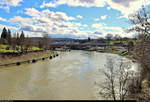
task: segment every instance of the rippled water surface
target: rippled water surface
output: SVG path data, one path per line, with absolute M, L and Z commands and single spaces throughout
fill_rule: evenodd
M 45 100 L 43 99 L 50 100 L 54 100 L 73 99 L 77 100 L 88 99 L 92 100 L 103 99 L 99 97 L 98 96 L 98 88 L 95 84 L 95 81 L 99 80 L 103 80 L 103 77 L 98 70 L 99 69 L 103 67 L 103 66 L 106 62 L 106 58 L 107 54 L 94 52 L 78 51 L 73 51 L 69 52 L 64 52 L 60 54 L 60 56 L 55 58 L 51 60 L 42 61 L 36 62 L 38 63 L 24 65 L 11 67 L 0 69 L 0 99 L 11 99 L 16 100 L 20 99 L 29 100 L 36 99 Z M 114 56 L 118 56 L 116 55 L 111 55 Z

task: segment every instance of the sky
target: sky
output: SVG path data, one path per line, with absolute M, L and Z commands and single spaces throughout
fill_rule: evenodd
M 123 37 L 133 37 L 135 33 L 128 33 L 124 30 L 132 26 L 129 21 L 128 18 L 130 15 L 134 13 L 142 7 L 143 5 L 146 6 L 150 5 L 150 0 L 0 0 L 0 35 L 1 33 L 3 28 L 6 27 L 6 28 L 11 30 L 13 35 L 16 32 L 20 32 L 23 30 L 26 36 L 35 37 L 40 37 L 44 34 L 48 34 L 50 37 L 61 38 L 85 38 L 89 37 L 93 38 L 97 38 L 106 36 L 108 34 L 119 35 Z

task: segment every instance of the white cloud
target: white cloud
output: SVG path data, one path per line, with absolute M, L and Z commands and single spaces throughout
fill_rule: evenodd
M 104 23 L 99 23 L 97 24 L 92 24 L 92 27 L 98 29 L 103 29 L 105 25 L 106 27 L 106 24 Z
M 76 18 L 69 16 L 63 12 L 54 12 L 47 9 L 42 11 L 37 10 L 34 8 L 27 8 L 25 14 L 26 14 L 32 17 L 25 18 L 18 16 L 12 17 L 14 18 L 9 19 L 9 22 L 17 25 L 20 26 L 20 30 L 24 30 L 26 32 L 30 34 L 29 36 L 40 36 L 44 33 L 50 34 L 50 37 L 52 35 L 58 36 L 59 34 L 60 38 L 62 36 L 74 37 L 81 36 L 87 36 L 87 31 L 83 31 L 80 29 L 83 29 L 87 27 L 88 25 L 75 22 L 74 19 Z M 31 35 L 32 33 L 34 35 Z
M 99 17 L 103 20 L 105 20 L 107 17 L 107 15 L 106 15 Z
M 82 19 L 83 17 L 81 15 L 77 15 L 77 19 L 78 18 Z
M 103 23 L 99 23 L 97 24 L 93 24 L 92 27 L 98 29 L 107 31 L 108 30 L 121 32 L 124 30 L 120 27 L 109 27 L 105 24 Z
M 112 7 L 107 7 L 107 10 L 110 10 L 111 8 Z
M 48 17 L 55 21 L 60 20 L 64 20 L 68 21 L 71 20 L 75 20 L 75 18 L 74 17 L 70 17 L 68 16 L 63 12 L 54 12 L 47 9 L 42 11 L 43 12 L 40 12 L 34 8 L 26 8 L 26 10 L 25 14 L 26 14 L 33 17 L 44 17 L 42 16 Z
M 0 21 L 5 21 L 3 22 L 8 21 L 4 18 L 0 17 Z
M 140 8 L 141 8 L 144 3 L 144 1 L 142 0 L 108 0 L 107 2 L 110 6 L 111 8 L 116 10 L 120 11 L 125 18 L 128 18 L 128 16 L 136 11 Z M 145 0 L 145 5 L 149 5 L 150 3 L 150 1 L 149 0 Z
M 65 4 L 69 6 L 77 6 L 90 7 L 94 6 L 99 7 L 103 7 L 105 4 L 105 0 L 100 0 L 102 1 L 96 0 L 58 0 L 56 1 L 55 1 L 47 3 L 43 2 L 44 3 L 40 6 L 41 8 L 48 7 L 56 7 L 60 5 L 64 5 Z
M 9 10 L 10 5 L 11 6 L 15 6 L 15 7 L 19 5 L 21 1 L 22 2 L 24 0 L 0 0 L 0 8 L 3 8 L 7 10 L 8 12 Z
M 99 23 L 97 24 L 93 24 L 92 27 L 97 29 L 96 30 L 94 33 L 95 34 L 100 34 L 101 37 L 104 37 L 109 33 L 113 34 L 115 36 L 117 34 L 118 34 L 122 37 L 131 37 L 135 34 L 133 33 L 127 33 L 123 30 L 125 29 L 117 26 L 114 26 L 110 27 L 103 23 Z
M 54 0 L 48 3 L 42 2 L 44 3 L 40 6 L 41 8 L 48 7 L 56 7 L 60 5 L 64 5 L 65 4 L 69 6 L 75 6 L 90 7 L 103 7 L 107 4 L 110 6 L 106 8 L 108 9 L 106 10 L 110 10 L 110 8 L 120 11 L 124 17 L 128 18 L 128 16 L 136 11 L 140 8 L 141 8 L 143 4 L 148 5 L 150 4 L 150 0 L 56 0 L 58 1 Z
M 31 25 L 34 21 L 34 19 L 32 18 L 23 18 L 19 16 L 15 16 L 15 17 L 9 19 L 9 22 L 13 23 L 14 25 L 14 23 L 20 26 L 23 25 Z
M 100 19 L 105 20 L 107 17 L 107 15 L 105 15 L 98 18 L 95 18 L 94 21 L 100 21 Z
M 8 29 L 12 29 L 17 31 L 18 29 L 19 31 L 19 28 L 11 26 L 8 26 L 0 24 L 0 28 L 1 30 L 5 27 Z
M 30 16 L 34 16 L 32 17 L 36 16 L 35 17 L 40 15 L 40 12 L 34 8 L 26 8 L 25 10 L 27 11 L 24 13 Z

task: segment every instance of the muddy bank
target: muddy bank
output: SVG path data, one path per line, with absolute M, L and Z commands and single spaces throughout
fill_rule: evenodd
M 21 62 L 26 60 L 37 59 L 45 57 L 52 56 L 53 54 L 53 52 L 51 51 L 40 51 L 38 52 L 34 52 L 26 53 L 18 55 L 12 56 L 14 55 L 4 55 L 0 54 L 0 64 L 5 64 L 12 63 Z

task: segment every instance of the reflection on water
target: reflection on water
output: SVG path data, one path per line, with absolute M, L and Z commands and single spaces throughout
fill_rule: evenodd
M 80 100 L 84 99 L 88 99 L 92 100 L 103 99 L 97 96 L 98 88 L 94 83 L 95 81 L 104 79 L 103 78 L 103 77 L 98 71 L 98 69 L 102 68 L 103 66 L 106 62 L 106 55 L 108 54 L 92 52 L 78 51 L 72 51 L 70 52 L 64 52 L 60 54 L 60 56 L 51 60 L 43 61 L 33 64 L 17 66 L 0 69 L 0 99 L 14 99 L 12 100 L 22 99 L 26 100 L 39 99 L 43 100 L 45 99 L 54 100 L 73 99 Z M 111 55 L 114 56 L 118 56 L 116 55 Z

